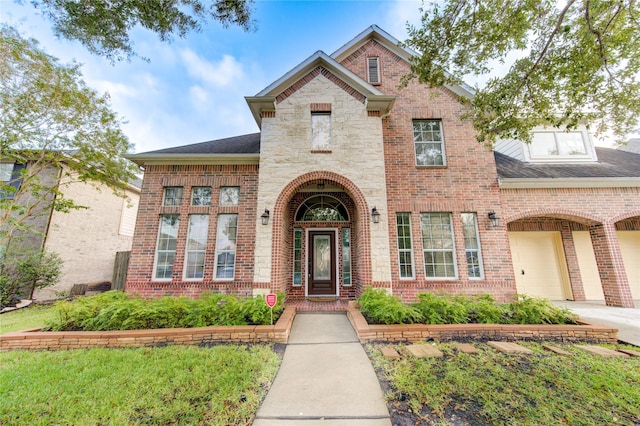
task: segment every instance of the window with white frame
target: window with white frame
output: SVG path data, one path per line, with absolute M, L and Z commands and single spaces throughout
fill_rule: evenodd
M 233 279 L 235 271 L 236 244 L 237 238 L 238 214 L 220 214 L 218 217 L 216 245 L 216 254 L 215 275 L 216 279 Z
M 421 225 L 424 259 L 424 264 L 426 277 L 431 278 L 456 278 L 457 274 L 455 258 L 455 252 L 453 231 L 451 213 L 421 213 Z
M 416 166 L 442 166 L 446 164 L 445 158 L 442 125 L 441 120 L 413 120 L 413 132 L 415 148 L 416 162 Z
M 556 159 L 560 158 L 571 159 L 588 159 L 592 156 L 587 149 L 584 133 L 579 131 L 566 132 L 562 131 L 540 131 L 532 133 L 532 140 L 528 147 L 529 155 L 531 159 Z
M 461 213 L 462 225 L 468 273 L 470 278 L 482 278 L 483 274 L 482 260 L 480 248 L 479 236 L 477 224 L 477 215 L 474 213 Z
M 312 150 L 321 151 L 331 150 L 332 146 L 331 141 L 331 112 L 312 112 L 311 115 L 312 139 Z
M 209 206 L 211 203 L 211 187 L 192 187 L 192 193 L 191 206 Z
M 188 280 L 198 280 L 204 278 L 204 273 L 205 257 L 207 242 L 209 215 L 204 215 L 194 214 L 189 216 L 189 226 L 185 254 L 184 278 Z
M 293 277 L 293 285 L 298 286 L 302 285 L 302 250 L 303 228 L 294 228 L 294 246 Z
M 342 270 L 343 286 L 351 286 L 352 282 L 351 277 L 351 232 L 350 228 L 342 228 L 341 232 L 342 248 Z
M 414 278 L 412 237 L 411 230 L 411 217 L 410 213 L 396 213 L 396 224 L 398 244 L 400 278 L 405 278 L 409 279 Z
M 374 84 L 378 84 L 381 82 L 380 69 L 380 64 L 379 57 L 367 57 L 367 74 L 369 83 Z
M 173 275 L 173 270 L 174 266 L 179 224 L 179 215 L 161 215 L 158 236 L 154 272 L 154 279 L 159 280 L 171 280 Z
M 182 204 L 183 192 L 183 187 L 165 187 L 164 189 L 163 206 L 179 206 Z

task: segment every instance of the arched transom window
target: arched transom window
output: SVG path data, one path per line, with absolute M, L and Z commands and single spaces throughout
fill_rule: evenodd
M 318 195 L 309 198 L 302 203 L 298 209 L 295 219 L 296 221 L 315 222 L 345 222 L 349 220 L 349 216 L 346 208 L 340 201 L 330 196 L 322 195 Z

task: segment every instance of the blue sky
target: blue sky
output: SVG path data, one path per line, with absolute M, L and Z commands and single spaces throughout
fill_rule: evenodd
M 91 54 L 79 43 L 59 40 L 52 34 L 50 22 L 40 16 L 27 0 L 21 5 L 9 0 L 0 0 L 0 21 L 16 26 L 23 35 L 36 38 L 45 50 L 65 63 L 75 60 L 83 64 L 82 73 L 87 84 L 100 92 L 109 92 L 111 99 L 112 109 L 129 122 L 122 128 L 135 146 L 136 153 L 255 132 L 259 130 L 243 97 L 254 95 L 318 50 L 330 54 L 374 23 L 401 41 L 406 37 L 406 23 L 419 24 L 421 2 L 410 0 L 388 1 L 255 1 L 253 17 L 258 25 L 255 31 L 247 32 L 235 27 L 223 28 L 218 22 L 212 22 L 199 33 L 191 33 L 184 39 L 175 39 L 171 44 L 161 43 L 156 36 L 143 30 L 136 31 L 132 37 L 136 52 L 149 58 L 150 63 L 139 59 L 112 64 L 105 59 Z

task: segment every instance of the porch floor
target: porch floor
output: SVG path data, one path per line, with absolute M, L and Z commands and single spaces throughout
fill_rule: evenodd
M 287 299 L 285 303 L 288 306 L 295 306 L 298 312 L 305 311 L 346 311 L 348 307 L 349 300 L 344 299 L 340 299 L 332 301 L 315 301 L 307 299 Z

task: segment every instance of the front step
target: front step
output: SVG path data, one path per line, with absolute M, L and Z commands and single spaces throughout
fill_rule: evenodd
M 326 296 L 328 297 L 322 296 L 317 296 L 313 297 L 308 297 L 305 299 L 311 302 L 333 302 L 339 300 L 339 298 L 335 296 Z
M 309 311 L 334 311 L 339 312 L 348 310 L 349 300 L 336 298 L 337 297 L 309 297 L 302 299 L 287 299 L 285 303 L 288 306 L 295 306 L 298 312 Z

